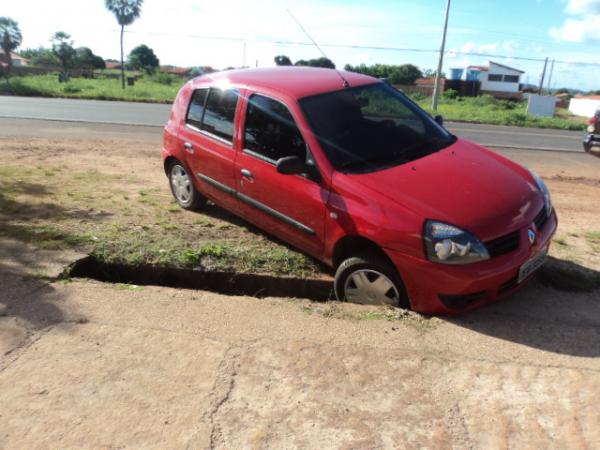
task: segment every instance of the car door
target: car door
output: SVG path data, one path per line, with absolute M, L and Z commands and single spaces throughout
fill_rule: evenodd
M 234 125 L 239 96 L 239 91 L 232 89 L 209 88 L 197 89 L 192 93 L 184 125 L 179 132 L 179 139 L 183 148 L 187 164 L 194 174 L 195 182 L 201 193 L 217 203 L 229 209 L 236 209 L 238 204 L 235 195 L 234 163 L 236 152 L 233 144 L 235 140 Z
M 243 150 L 238 155 L 235 166 L 236 170 L 238 196 L 242 213 L 250 221 L 314 256 L 320 257 L 323 253 L 325 208 L 328 192 L 320 183 L 305 176 L 295 175 L 284 175 L 277 172 L 276 163 L 278 159 L 288 156 L 298 156 L 303 159 L 311 158 L 310 153 L 292 115 L 286 105 L 280 101 L 260 94 L 251 94 L 246 103 L 246 111 L 242 135 Z

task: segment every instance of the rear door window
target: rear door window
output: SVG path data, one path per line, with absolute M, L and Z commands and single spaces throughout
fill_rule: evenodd
M 229 89 L 222 90 L 222 89 L 211 88 L 209 92 L 200 129 L 229 142 L 233 142 L 235 112 L 237 105 L 239 93 L 237 90 Z
M 275 162 L 281 158 L 291 156 L 298 156 L 304 161 L 306 157 L 306 145 L 298 128 L 288 108 L 281 102 L 256 94 L 251 96 L 248 102 L 245 125 L 244 140 L 244 148 L 271 162 Z

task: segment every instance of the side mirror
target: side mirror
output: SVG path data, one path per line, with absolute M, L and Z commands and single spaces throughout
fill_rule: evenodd
M 282 174 L 289 175 L 299 175 L 307 172 L 308 170 L 307 165 L 299 157 L 295 156 L 287 156 L 279 159 L 276 164 L 277 172 Z
M 443 116 L 441 115 L 436 115 L 434 118 L 435 122 L 441 126 L 443 126 L 444 122 Z
M 311 180 L 319 183 L 321 177 L 319 172 L 310 159 L 308 163 L 297 156 L 290 156 L 288 157 L 280 158 L 275 165 L 278 173 L 286 175 L 302 175 Z

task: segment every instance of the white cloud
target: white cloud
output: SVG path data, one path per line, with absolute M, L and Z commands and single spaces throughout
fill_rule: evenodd
M 596 15 L 600 14 L 600 0 L 568 0 L 566 10 L 570 14 L 575 15 L 596 14 Z
M 550 35 L 556 40 L 577 43 L 600 40 L 600 0 L 567 0 L 565 9 L 566 13 L 575 17 L 567 18 L 562 26 L 558 27 L 554 27 L 549 30 Z

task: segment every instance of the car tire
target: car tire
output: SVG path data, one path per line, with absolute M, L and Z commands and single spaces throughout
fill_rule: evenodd
M 382 257 L 375 254 L 367 254 L 348 258 L 341 263 L 336 271 L 334 285 L 336 297 L 339 301 L 345 301 L 363 304 L 385 304 L 410 310 L 410 303 L 403 283 L 396 269 Z
M 205 206 L 207 201 L 195 188 L 193 181 L 188 172 L 182 163 L 178 161 L 174 161 L 169 165 L 167 173 L 172 194 L 177 202 L 183 209 L 190 210 L 198 210 Z

